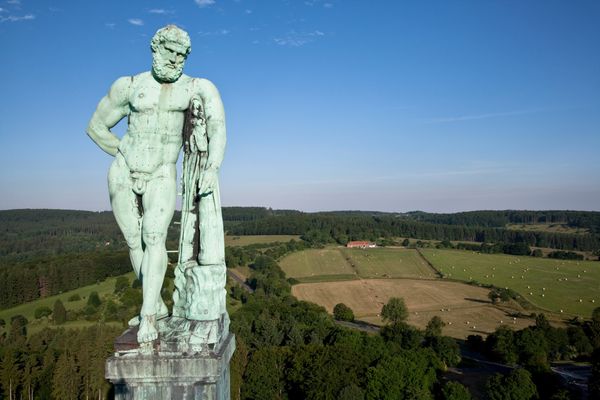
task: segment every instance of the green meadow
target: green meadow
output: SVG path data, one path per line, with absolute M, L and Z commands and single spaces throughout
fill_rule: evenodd
M 438 271 L 448 278 L 465 281 L 473 281 L 513 289 L 534 305 L 542 309 L 554 312 L 589 318 L 594 308 L 600 306 L 600 262 L 561 260 L 499 254 L 482 254 L 469 251 L 430 249 L 421 249 L 422 253 Z

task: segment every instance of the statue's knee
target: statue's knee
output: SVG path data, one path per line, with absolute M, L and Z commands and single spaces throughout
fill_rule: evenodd
M 166 234 L 162 232 L 144 232 L 143 235 L 143 240 L 146 245 L 149 246 L 164 244 L 166 239 Z
M 134 249 L 140 248 L 142 244 L 142 240 L 141 233 L 124 233 L 124 237 L 127 244 L 129 248 L 133 250 Z

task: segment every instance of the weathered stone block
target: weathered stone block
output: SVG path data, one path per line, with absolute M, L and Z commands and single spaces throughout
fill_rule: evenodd
M 117 350 L 114 356 L 108 359 L 106 365 L 106 378 L 115 385 L 115 400 L 147 400 L 154 399 L 191 400 L 230 400 L 230 378 L 229 363 L 235 348 L 235 337 L 231 333 L 214 352 L 207 352 L 190 354 L 157 350 L 149 354 L 142 354 L 138 351 Z

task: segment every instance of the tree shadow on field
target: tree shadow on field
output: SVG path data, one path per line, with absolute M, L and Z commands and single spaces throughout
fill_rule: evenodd
M 494 304 L 491 301 L 487 300 L 478 299 L 474 298 L 469 298 L 467 297 L 463 299 L 467 301 L 474 302 L 484 304 Z

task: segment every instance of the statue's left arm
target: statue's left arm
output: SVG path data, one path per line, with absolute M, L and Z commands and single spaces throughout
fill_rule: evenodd
M 206 128 L 208 143 L 206 166 L 202 172 L 202 176 L 200 190 L 201 195 L 208 194 L 213 191 L 218 183 L 218 172 L 223 159 L 226 142 L 226 132 L 225 115 L 222 101 L 217 88 L 210 81 L 203 79 L 199 79 L 195 82 L 198 90 L 197 94 L 200 98 L 203 104 L 206 123 Z

